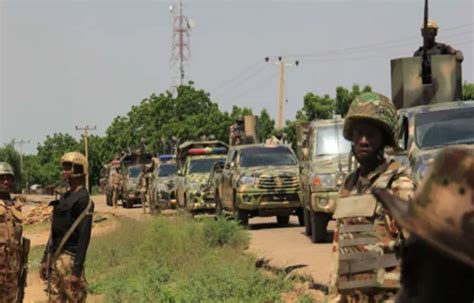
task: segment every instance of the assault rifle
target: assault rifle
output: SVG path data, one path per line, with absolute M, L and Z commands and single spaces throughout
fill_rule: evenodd
M 423 38 L 422 61 L 422 83 L 425 84 L 432 84 L 431 62 L 427 52 L 428 48 L 428 38 L 427 34 L 428 30 L 428 19 L 429 13 L 428 0 L 425 0 L 424 9 L 423 32 Z
M 21 247 L 22 245 L 20 260 L 20 269 L 18 285 L 17 300 L 18 303 L 22 303 L 24 299 L 25 293 L 25 288 L 27 285 L 28 263 L 28 258 L 30 247 L 30 240 L 27 238 L 22 238 L 22 242 Z

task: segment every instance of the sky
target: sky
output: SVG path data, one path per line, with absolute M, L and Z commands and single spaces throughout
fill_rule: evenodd
M 154 93 L 160 94 L 172 86 L 173 72 L 170 66 L 172 47 L 173 17 L 169 10 L 170 1 L 56 0 L 0 0 L 0 146 L 15 139 L 31 140 L 25 147 L 26 153 L 35 153 L 37 144 L 43 142 L 47 135 L 63 132 L 79 138 L 81 133 L 74 127 L 87 125 L 98 127 L 92 134 L 103 135 L 115 116 L 126 114 L 132 106 Z M 230 110 L 235 105 L 250 107 L 257 114 L 265 107 L 276 120 L 278 93 L 278 66 L 264 61 L 265 56 L 275 59 L 281 55 L 285 62 L 293 63 L 298 60 L 300 65 L 286 68 L 284 119 L 293 119 L 297 110 L 301 109 L 304 95 L 309 92 L 334 95 L 336 86 L 351 87 L 355 82 L 361 85 L 370 84 L 374 90 L 390 96 L 390 59 L 411 56 L 421 43 L 420 31 L 424 0 L 314 0 L 310 1 L 294 0 L 278 1 L 262 0 L 184 0 L 184 14 L 195 22 L 190 39 L 191 56 L 186 75 L 196 86 L 210 92 L 212 100 L 224 110 Z M 440 26 L 438 41 L 448 43 L 464 52 L 463 81 L 474 82 L 473 54 L 474 34 L 474 0 L 430 0 L 430 15 Z

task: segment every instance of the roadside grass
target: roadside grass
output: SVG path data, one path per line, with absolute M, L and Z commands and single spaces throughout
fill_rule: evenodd
M 236 222 L 223 219 L 208 219 L 198 222 L 186 216 L 165 217 L 161 216 L 144 221 L 123 220 L 118 228 L 113 232 L 96 238 L 92 241 L 88 254 L 86 271 L 91 293 L 103 294 L 106 302 L 281 302 L 281 293 L 291 290 L 292 282 L 284 280 L 282 275 L 267 275 L 255 267 L 255 258 L 245 253 L 244 249 L 248 246 L 249 236 L 247 232 L 240 228 Z

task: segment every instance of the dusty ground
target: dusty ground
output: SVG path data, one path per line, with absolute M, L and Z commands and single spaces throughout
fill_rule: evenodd
M 309 275 L 316 284 L 327 285 L 331 266 L 331 244 L 311 244 L 310 240 L 304 235 L 304 228 L 298 225 L 296 217 L 292 217 L 289 225 L 279 227 L 274 216 L 268 218 L 256 218 L 250 219 L 250 226 L 251 239 L 249 250 L 259 258 L 263 258 L 268 261 L 270 266 L 281 268 L 292 266 L 302 266 L 294 271 L 299 274 Z M 139 205 L 132 209 L 125 209 L 120 206 L 115 210 L 105 204 L 105 197 L 102 195 L 93 197 L 96 206 L 95 213 L 108 219 L 94 224 L 93 237 L 113 230 L 116 225 L 116 217 L 123 216 L 139 220 L 145 216 L 142 209 Z M 25 302 L 44 302 L 48 299 L 43 292 L 44 285 L 35 270 L 28 275 L 28 286 L 26 290 Z M 31 240 L 33 245 L 44 245 L 47 241 L 49 232 L 47 223 L 26 228 L 25 233 Z M 307 285 L 303 283 L 295 293 L 284 295 L 285 299 L 291 302 L 296 298 L 296 292 L 308 292 Z M 39 203 L 50 201 L 54 197 L 32 196 L 27 199 L 32 199 Z M 89 297 L 87 302 L 101 302 L 101 297 Z M 27 204 L 23 210 L 26 214 L 32 206 Z M 313 297 L 320 298 L 322 292 L 315 292 Z

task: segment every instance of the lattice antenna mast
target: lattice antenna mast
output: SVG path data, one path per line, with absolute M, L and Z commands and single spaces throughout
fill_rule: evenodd
M 171 65 L 173 76 L 173 87 L 176 88 L 177 86 L 185 84 L 187 79 L 186 75 L 186 71 L 189 67 L 189 62 L 191 53 L 190 48 L 190 34 L 193 23 L 188 17 L 183 15 L 183 5 L 182 0 L 179 0 L 178 4 L 169 6 L 170 11 L 173 15 L 173 35 L 172 48 Z

